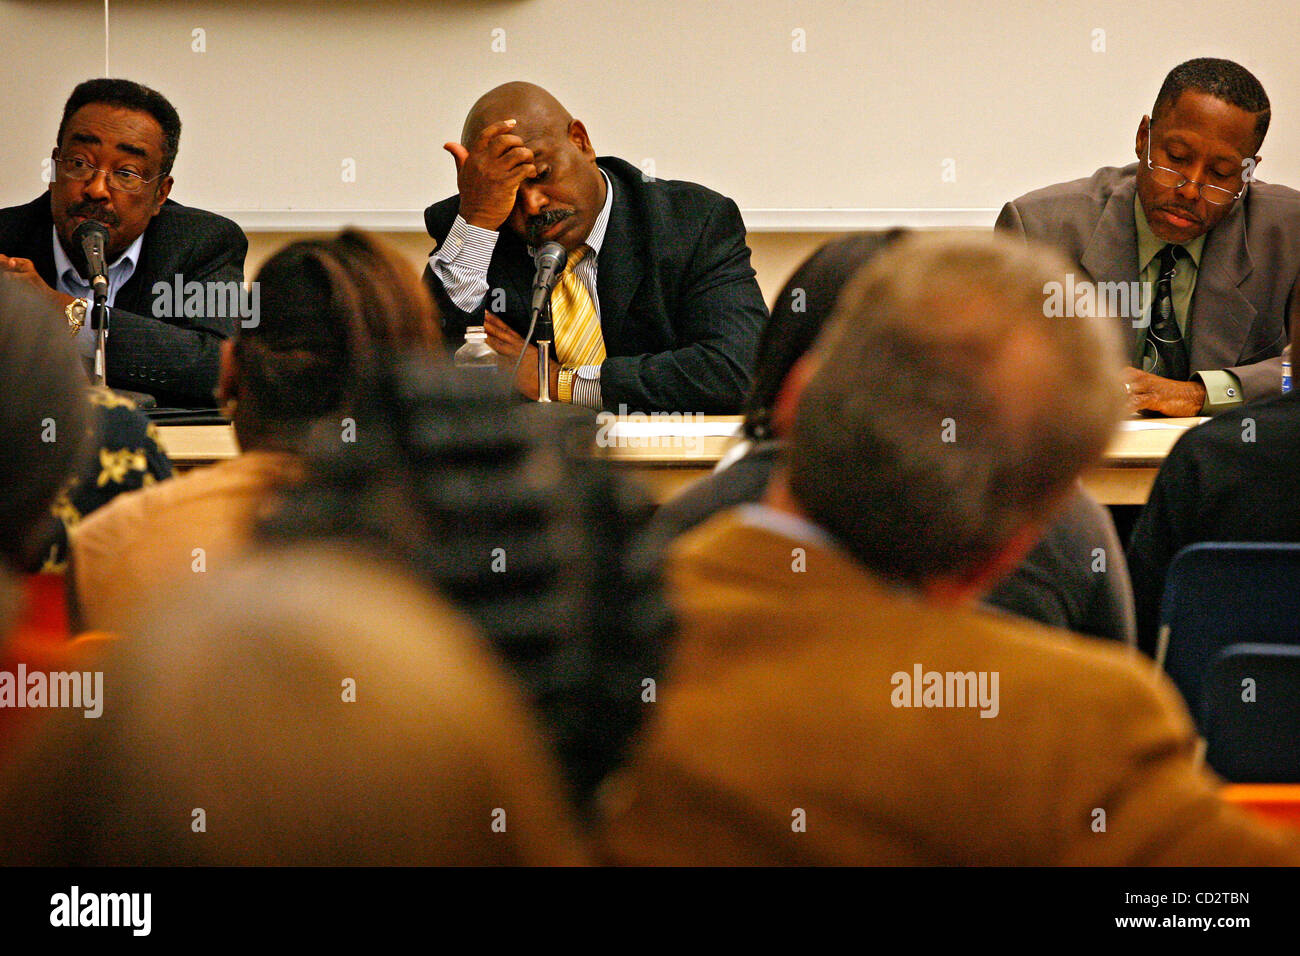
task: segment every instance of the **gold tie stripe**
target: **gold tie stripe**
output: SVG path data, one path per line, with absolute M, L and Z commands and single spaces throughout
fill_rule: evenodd
M 574 271 L 575 266 L 590 251 L 584 246 L 571 253 L 561 280 L 553 291 L 551 302 L 556 354 L 561 366 L 600 365 L 606 357 L 605 346 L 594 302 L 586 287 Z

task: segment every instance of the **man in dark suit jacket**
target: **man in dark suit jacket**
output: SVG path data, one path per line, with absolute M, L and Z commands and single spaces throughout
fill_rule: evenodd
M 1132 409 L 1176 416 L 1212 414 L 1250 399 L 1277 394 L 1280 389 L 1280 353 L 1287 340 L 1288 317 L 1300 278 L 1300 193 L 1286 187 L 1261 183 L 1252 177 L 1270 117 L 1269 101 L 1259 81 L 1241 66 L 1224 60 L 1199 59 L 1177 66 L 1164 81 L 1150 117 L 1142 117 L 1135 142 L 1139 162 L 1122 168 L 1101 168 L 1091 177 L 1034 191 L 1004 206 L 996 227 L 1056 245 L 1076 262 L 1094 283 L 1148 283 L 1150 307 L 1121 316 L 1130 368 L 1126 385 Z M 1163 250 L 1172 244 L 1169 284 L 1173 339 L 1181 339 L 1184 359 L 1170 363 L 1156 344 Z
M 1162 598 L 1169 567 L 1175 555 L 1185 547 L 1199 542 L 1218 541 L 1300 542 L 1300 391 L 1248 403 L 1184 433 L 1165 459 L 1144 507 L 1133 528 L 1128 554 L 1134 580 L 1139 646 L 1150 655 L 1156 655 Z M 1300 327 L 1292 328 L 1293 346 L 1300 343 Z
M 424 215 L 428 232 L 438 242 L 424 276 L 441 308 L 444 337 L 454 348 L 469 326 L 484 325 L 490 347 L 509 360 L 519 356 L 528 327 L 534 264 L 531 250 L 547 241 L 557 241 L 569 252 L 573 291 L 594 320 L 585 351 L 565 348 L 561 311 L 556 305 L 555 365 L 549 385 L 550 397 L 597 409 L 736 413 L 749 387 L 757 339 L 768 314 L 752 268 L 740 212 L 733 201 L 701 186 L 681 181 L 648 181 L 640 170 L 615 157 L 597 158 L 584 128 L 549 93 L 529 83 L 508 83 L 485 94 L 469 112 L 460 143 L 445 144 L 458 163 L 458 194 L 429 207 Z M 526 398 L 537 398 L 536 349 L 531 345 L 515 385 Z
M 173 107 L 157 92 L 125 80 L 101 79 L 79 84 L 66 104 L 53 157 L 54 174 L 48 192 L 27 204 L 0 210 L 0 278 L 27 283 L 64 316 L 86 359 L 92 354 L 94 338 L 87 313 L 90 292 L 84 255 L 71 236 L 81 221 L 96 220 L 108 229 L 109 328 L 106 365 L 108 386 L 151 394 L 161 406 L 212 407 L 222 341 L 233 335 L 239 321 L 256 318 L 241 290 L 247 242 L 240 228 L 228 219 L 170 201 L 171 171 L 179 141 L 180 121 Z

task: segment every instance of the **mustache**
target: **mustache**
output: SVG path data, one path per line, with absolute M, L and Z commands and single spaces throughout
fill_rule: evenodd
M 110 227 L 119 225 L 119 219 L 116 214 L 103 205 L 82 201 L 71 204 L 66 210 L 66 215 L 70 217 L 80 216 L 93 220 Z
M 529 217 L 526 223 L 526 230 L 532 243 L 536 243 L 542 233 L 556 224 L 576 214 L 576 210 L 569 209 L 565 210 L 548 210 L 536 216 Z

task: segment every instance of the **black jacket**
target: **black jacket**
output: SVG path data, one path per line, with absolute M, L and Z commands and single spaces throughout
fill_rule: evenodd
M 1197 542 L 1300 542 L 1300 391 L 1233 407 L 1183 435 L 1166 457 L 1131 535 L 1128 556 L 1135 591 L 1139 647 L 1152 656 L 1156 650 L 1165 580 L 1172 559 L 1182 548 Z
M 743 222 L 735 202 L 702 186 L 684 181 L 644 181 L 642 171 L 622 160 L 606 156 L 596 160 L 612 181 L 614 198 L 598 264 L 597 281 L 602 330 L 608 357 L 601 369 L 602 399 L 609 410 L 670 411 L 736 414 L 750 386 L 758 337 L 768 315 L 750 260 Z M 527 332 L 529 295 L 534 268 L 525 243 L 503 226 L 488 271 L 489 288 L 505 290 L 504 320 L 522 336 Z M 444 338 L 453 348 L 461 342 L 467 325 L 482 325 L 482 309 L 472 314 L 456 309 L 429 267 L 424 275 L 441 309 Z M 458 216 L 459 196 L 453 196 L 425 209 L 428 233 L 441 245 Z
M 153 289 L 159 281 L 173 288 L 177 274 L 186 282 L 242 282 L 247 239 L 232 220 L 168 200 L 146 229 L 139 261 L 131 278 L 119 289 L 110 313 L 107 373 L 108 386 L 152 394 L 161 407 L 213 407 L 221 341 L 234 335 L 240 319 L 236 316 L 184 316 L 155 317 Z M 48 286 L 58 288 L 53 252 L 51 199 L 48 193 L 25 205 L 0 209 L 0 254 L 30 259 Z

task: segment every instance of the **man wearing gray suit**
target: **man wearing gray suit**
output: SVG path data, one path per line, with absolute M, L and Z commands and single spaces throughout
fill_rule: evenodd
M 1125 386 L 1132 410 L 1175 416 L 1210 415 L 1244 401 L 1279 393 L 1281 376 L 1280 354 L 1288 339 L 1288 318 L 1300 287 L 1300 191 L 1259 182 L 1253 175 L 1270 118 L 1269 100 L 1259 81 L 1243 67 L 1228 60 L 1201 58 L 1176 66 L 1164 80 L 1150 116 L 1141 118 L 1136 137 L 1137 162 L 1122 168 L 1104 167 L 1090 177 L 1037 190 L 1003 206 L 996 228 L 1059 246 L 1095 284 L 1099 300 L 1106 283 L 1123 283 L 1125 289 L 1142 290 L 1141 305 L 1122 317 L 1129 367 Z

